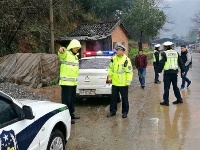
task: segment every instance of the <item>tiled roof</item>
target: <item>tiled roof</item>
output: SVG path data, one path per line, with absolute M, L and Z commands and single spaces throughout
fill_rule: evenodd
M 72 36 L 89 36 L 100 35 L 98 36 L 102 35 L 106 35 L 111 34 L 111 32 L 113 28 L 116 24 L 118 22 L 107 22 L 109 23 L 103 23 L 89 24 L 85 24 L 81 25 L 79 28 L 69 35 Z
M 115 21 L 113 22 L 100 23 L 88 24 L 84 24 L 79 27 L 73 32 L 67 36 L 60 37 L 56 40 L 70 40 L 74 38 L 75 38 L 79 40 L 93 40 L 102 39 L 106 38 L 111 35 L 112 31 L 114 30 L 116 26 L 121 26 L 127 36 L 129 36 L 129 35 L 126 29 L 121 22 L 122 21 Z

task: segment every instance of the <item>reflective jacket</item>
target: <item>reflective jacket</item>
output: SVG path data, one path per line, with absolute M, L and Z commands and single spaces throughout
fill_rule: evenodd
M 174 50 L 168 50 L 164 52 L 166 54 L 167 60 L 165 63 L 164 68 L 164 70 L 170 70 L 168 69 L 177 70 L 178 68 L 178 52 L 177 52 Z
M 159 51 L 155 50 L 154 51 L 153 58 L 153 62 L 159 64 L 159 62 L 161 59 L 161 55 Z
M 178 67 L 180 67 L 182 73 L 183 72 L 184 72 L 185 67 L 183 62 L 178 53 L 179 52 L 177 52 L 174 50 L 168 50 L 162 53 L 162 58 L 159 63 L 159 69 L 158 71 L 159 73 L 163 71 L 161 70 L 164 70 L 164 74 L 178 73 Z
M 118 55 L 113 56 L 109 65 L 109 71 L 108 69 L 109 78 L 112 82 L 112 85 L 119 86 L 123 86 L 130 85 L 133 77 L 133 70 L 131 62 L 129 58 L 124 54 L 122 57 L 116 56 Z
M 73 54 L 71 50 L 72 48 L 77 47 L 81 48 L 80 42 L 77 40 L 72 40 L 66 50 L 65 53 L 61 54 L 62 53 L 58 52 L 58 55 L 60 58 L 61 63 L 60 68 L 60 74 L 59 85 L 64 85 L 73 86 L 77 85 L 77 79 L 79 72 L 79 65 L 78 56 L 77 58 L 78 52 L 77 54 Z

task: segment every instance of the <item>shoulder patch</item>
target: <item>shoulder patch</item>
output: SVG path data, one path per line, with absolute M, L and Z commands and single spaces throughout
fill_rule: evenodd
M 16 136 L 13 130 L 5 131 L 3 130 L 1 134 L 0 135 L 0 149 L 3 150 L 19 150 L 16 138 Z

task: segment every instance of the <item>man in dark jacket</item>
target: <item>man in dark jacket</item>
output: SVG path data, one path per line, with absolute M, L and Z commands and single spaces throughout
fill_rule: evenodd
M 191 83 L 191 81 L 186 77 L 187 75 L 188 70 L 189 72 L 189 67 L 191 64 L 192 59 L 191 55 L 187 50 L 185 45 L 182 45 L 181 48 L 181 58 L 185 66 L 185 73 L 183 76 L 181 73 L 182 83 L 180 90 L 183 90 L 185 87 L 185 82 L 187 82 L 187 87 L 189 87 Z
M 181 71 L 181 72 L 184 76 L 184 65 L 181 58 L 180 57 L 177 51 L 173 50 L 172 49 L 172 45 L 173 43 L 169 41 L 163 43 L 164 47 L 167 50 L 162 53 L 162 58 L 160 62 L 159 71 L 161 73 L 164 68 L 164 90 L 163 99 L 164 101 L 160 103 L 160 105 L 169 106 L 169 91 L 171 83 L 172 83 L 175 96 L 178 99 L 172 103 L 174 104 L 178 104 L 183 103 L 183 102 L 179 89 L 177 85 L 177 81 L 178 67 L 180 67 Z
M 145 84 L 146 69 L 147 65 L 147 57 L 144 53 L 143 55 L 143 51 L 141 48 L 138 53 L 138 55 L 136 55 L 135 60 L 135 65 L 138 70 L 139 82 L 140 80 L 141 88 L 143 88 L 144 90 Z

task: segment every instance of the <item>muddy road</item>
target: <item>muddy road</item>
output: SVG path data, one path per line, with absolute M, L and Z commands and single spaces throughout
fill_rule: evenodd
M 200 150 L 200 116 L 199 118 L 200 111 L 200 66 L 199 68 L 200 60 L 200 53 L 193 54 L 193 63 L 192 67 L 188 73 L 188 77 L 192 80 L 191 86 L 187 89 L 181 91 L 184 104 L 174 105 L 171 103 L 176 100 L 172 88 L 170 90 L 170 106 L 160 106 L 160 102 L 162 101 L 163 87 L 163 82 L 160 84 L 154 84 L 154 75 L 153 66 L 149 65 L 147 69 L 146 84 L 146 88 L 141 90 L 136 70 L 134 73 L 134 80 L 129 90 L 129 104 L 130 110 L 127 118 L 123 119 L 121 115 L 121 103 L 118 104 L 118 108 L 117 115 L 111 118 L 107 118 L 106 116 L 109 112 L 109 101 L 105 99 L 90 99 L 83 101 L 80 100 L 76 102 L 76 114 L 80 115 L 81 119 L 76 121 L 71 130 L 71 135 L 66 147 L 67 150 Z M 34 91 L 50 97 L 52 101 L 60 102 L 60 86 L 53 86 Z M 178 85 L 181 85 L 180 75 Z M 162 82 L 162 77 L 159 78 Z

